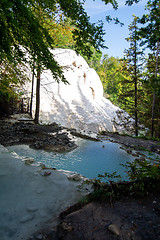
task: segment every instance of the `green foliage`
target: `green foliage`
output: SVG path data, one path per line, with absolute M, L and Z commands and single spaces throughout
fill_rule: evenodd
M 53 36 L 44 26 L 44 22 L 40 20 L 37 11 L 38 7 L 39 16 L 43 11 L 43 15 L 46 17 L 47 21 L 55 17 L 58 11 L 61 11 L 65 19 L 70 19 L 71 25 L 75 27 L 72 28 L 73 38 L 75 42 L 75 49 L 85 55 L 90 56 L 92 52 L 90 46 L 94 47 L 96 50 L 104 47 L 103 34 L 104 36 L 103 25 L 102 21 L 97 24 L 91 24 L 87 15 L 83 7 L 84 2 L 77 0 L 64 0 L 52 1 L 48 0 L 36 1 L 32 0 L 26 1 L 19 0 L 15 1 L 9 0 L 2 0 L 0 3 L 0 31 L 1 35 L 0 44 L 0 62 L 4 57 L 11 61 L 16 60 L 20 61 L 27 60 L 26 56 L 26 52 L 30 54 L 37 61 L 52 71 L 54 77 L 58 79 L 62 77 L 62 73 L 56 62 L 55 62 L 50 50 L 53 47 L 55 38 Z M 118 3 L 114 0 L 102 0 L 106 4 L 111 3 L 114 9 L 118 9 Z M 57 25 L 52 24 L 56 37 L 57 31 Z
M 126 6 L 127 5 L 131 6 L 134 2 L 137 3 L 141 0 L 127 0 L 126 2 Z
M 126 196 L 144 197 L 144 196 L 150 194 L 148 193 L 158 192 L 159 190 L 160 176 L 160 159 L 158 158 L 155 160 L 151 159 L 152 163 L 144 159 L 137 159 L 133 162 L 132 163 L 128 162 L 126 165 L 122 165 L 127 169 L 127 173 L 130 181 L 120 181 L 120 176 L 115 173 L 117 172 L 115 172 L 111 174 L 106 173 L 103 175 L 99 175 L 97 179 L 90 180 L 89 183 L 92 184 L 93 192 L 89 194 L 86 198 L 86 202 L 98 200 L 99 201 L 109 199 L 111 203 L 115 199 Z M 119 179 L 116 182 L 115 179 Z M 104 181 L 105 178 L 105 183 Z
M 39 62 L 47 68 L 51 70 L 55 78 L 62 77 L 62 72 L 58 65 L 55 61 L 49 49 L 52 43 L 52 39 L 47 31 L 41 25 L 37 17 L 33 13 L 32 7 L 36 4 L 33 0 L 29 1 L 23 1 L 19 0 L 15 1 L 6 0 L 2 0 L 0 4 L 0 17 L 1 21 L 0 28 L 1 37 L 0 42 L 0 61 L 3 61 L 4 58 L 8 59 L 12 63 L 15 61 L 21 62 L 25 62 L 29 60 L 26 53 L 34 57 L 35 61 Z M 43 8 L 47 10 L 49 8 L 54 9 L 55 2 L 51 2 L 47 0 L 43 2 Z
M 139 33 L 143 41 L 142 44 L 146 44 L 150 49 L 154 49 L 158 41 L 159 43 L 160 41 L 160 4 L 159 0 L 148 0 L 147 5 L 147 7 L 148 13 L 143 15 L 142 18 L 139 19 L 139 22 L 144 25 L 144 26 L 140 28 Z
M 91 47 L 98 49 L 103 46 L 103 37 L 104 33 L 103 28 L 103 24 L 99 22 L 97 25 L 90 23 L 89 18 L 84 10 L 83 5 L 79 0 L 72 0 L 68 1 L 64 0 L 54 1 L 47 0 L 37 1 L 31 0 L 27 1 L 19 0 L 15 1 L 7 0 L 2 0 L 0 3 L 0 32 L 1 36 L 0 41 L 0 64 L 3 64 L 5 58 L 10 64 L 27 63 L 33 68 L 33 62 L 37 72 L 37 76 L 39 76 L 39 87 L 40 85 L 40 72 L 44 69 L 50 69 L 54 78 L 59 82 L 60 80 L 66 82 L 61 68 L 55 60 L 50 50 L 56 46 L 59 47 L 73 45 L 76 50 L 88 56 L 91 56 Z M 8 94 L 11 95 L 10 91 L 9 77 L 4 85 L 9 86 L 2 90 L 3 94 L 5 94 L 8 88 Z M 36 112 L 37 120 L 38 118 L 39 100 L 38 98 L 39 94 L 37 89 Z M 7 101 L 10 96 L 5 96 Z M 115 1 L 110 2 L 114 5 Z
M 106 173 L 106 172 L 102 175 L 103 174 L 98 174 L 98 179 L 97 181 L 101 180 L 100 181 L 104 180 L 102 181 L 106 180 L 104 181 L 107 182 L 115 181 L 116 178 L 118 182 L 119 181 L 123 178 L 119 175 L 118 176 L 116 172 L 110 173 Z
M 24 82 L 28 80 L 27 76 L 25 74 L 24 67 L 21 65 L 13 63 L 14 64 L 9 63 L 7 60 L 3 60 L 5 61 L 1 62 L 1 69 L 0 88 L 0 107 L 1 105 L 0 112 L 0 116 L 1 116 L 8 113 L 10 105 L 11 102 L 15 104 L 18 102 L 19 97 L 23 95 L 23 93 L 22 91 L 18 92 L 17 89 L 21 87 Z
M 148 136 L 141 133 L 140 132 L 139 136 L 136 137 L 138 138 L 148 140 L 160 141 L 160 138 L 156 137 L 158 138 L 154 137 Z M 157 142 L 157 144 L 158 144 L 158 143 Z
M 148 128 L 149 130 L 147 134 L 151 135 L 151 124 L 153 120 L 152 113 L 154 108 L 154 137 L 159 138 L 160 136 L 160 110 L 159 106 L 160 98 L 160 72 L 159 63 L 160 65 L 159 56 L 159 44 L 156 44 L 153 50 L 148 43 L 153 39 L 146 39 L 146 42 L 152 51 L 147 57 L 143 55 L 143 50 L 141 50 L 142 41 L 146 37 L 144 33 L 142 37 L 142 33 L 149 30 L 141 31 L 145 29 L 145 26 L 139 30 L 137 27 L 137 22 L 141 22 L 138 18 L 134 16 L 134 20 L 129 27 L 130 31 L 130 36 L 126 39 L 129 41 L 130 45 L 129 49 L 126 50 L 126 54 L 124 59 L 120 59 L 112 57 L 108 57 L 106 54 L 101 60 L 95 61 L 93 65 L 92 65 L 99 75 L 103 85 L 104 91 L 104 96 L 110 99 L 113 103 L 129 113 L 136 120 L 137 124 L 142 124 Z M 146 24 L 155 24 L 156 28 L 155 29 L 150 27 L 150 31 L 153 30 L 153 34 L 156 34 L 156 39 L 159 38 L 158 24 L 160 15 L 156 15 L 152 16 L 152 12 L 151 16 L 145 14 Z M 150 3 L 154 3 L 159 4 L 155 1 L 149 1 L 149 10 L 151 7 Z M 153 98 L 155 94 L 155 101 L 153 106 Z M 153 47 L 153 41 L 151 45 Z M 149 36 L 149 31 L 147 36 Z M 156 10 L 159 11 L 159 8 Z
M 101 79 L 104 89 L 104 93 L 109 95 L 110 99 L 113 101 L 115 95 L 116 95 L 118 87 L 117 84 L 118 84 L 117 79 L 117 73 L 118 73 L 117 69 L 119 64 L 117 59 L 113 57 L 110 57 L 109 59 L 108 55 L 104 55 L 104 56 L 101 62 L 101 65 L 98 67 L 97 72 L 99 75 Z
M 133 97 L 133 93 L 131 94 L 134 85 L 130 84 L 131 80 L 130 73 L 127 67 L 127 63 L 125 59 L 120 59 L 113 57 L 109 57 L 108 55 L 104 55 L 104 56 L 101 61 L 98 61 L 94 63 L 97 65 L 93 65 L 94 68 L 97 72 L 101 79 L 104 91 L 104 95 L 105 97 L 110 99 L 115 105 L 117 105 L 128 112 L 128 113 L 133 114 L 133 101 L 134 101 Z
M 98 23 L 98 25 L 92 24 L 89 22 L 89 18 L 85 12 L 82 3 L 79 1 L 74 0 L 70 1 L 65 1 L 61 0 L 57 1 L 48 1 L 50 0 L 36 1 L 32 0 L 28 1 L 17 0 L 17 1 L 6 0 L 2 0 L 0 4 L 0 31 L 1 35 L 0 44 L 0 60 L 2 61 L 3 58 L 6 58 L 13 63 L 13 59 L 19 61 L 27 61 L 26 52 L 30 54 L 38 63 L 46 68 L 51 70 L 55 79 L 59 80 L 59 78 L 64 81 L 66 80 L 63 77 L 62 72 L 60 68 L 54 59 L 50 51 L 51 48 L 53 48 L 54 44 L 53 38 L 44 26 L 43 21 L 41 22 L 36 10 L 38 5 L 39 11 L 40 16 L 42 11 L 44 16 L 49 16 L 56 11 L 58 5 L 60 9 L 66 17 L 72 20 L 71 24 L 75 26 L 73 30 L 73 36 L 75 43 L 75 47 L 77 51 L 81 51 L 85 54 L 89 56 L 91 53 L 89 45 L 98 48 L 103 47 L 103 38 L 104 32 L 102 23 Z
M 7 0 L 2 0 L 0 3 L 0 32 L 1 36 L 0 41 L 0 63 L 2 67 L 5 58 L 12 65 L 28 62 L 32 66 L 33 62 L 36 67 L 46 68 L 51 70 L 54 77 L 57 81 L 61 80 L 65 82 L 62 72 L 62 70 L 54 59 L 50 50 L 56 47 L 68 47 L 73 48 L 78 52 L 85 56 L 90 66 L 96 70 L 100 76 L 105 90 L 105 94 L 109 99 L 133 115 L 133 93 L 132 88 L 133 84 L 128 85 L 127 81 L 131 79 L 125 60 L 121 61 L 118 59 L 112 57 L 104 56 L 101 65 L 101 52 L 96 51 L 104 47 L 103 35 L 104 37 L 103 23 L 91 24 L 89 18 L 84 10 L 82 1 L 72 0 L 61 0 L 55 1 L 48 0 L 36 1 L 32 0 L 26 1 L 19 0 L 15 1 Z M 148 1 L 148 7 L 152 11 L 147 21 L 147 16 L 145 16 L 141 19 L 141 23 L 149 23 L 153 18 L 152 27 L 150 24 L 148 29 L 140 32 L 147 32 L 155 29 L 154 33 L 154 37 L 159 25 L 158 11 L 153 3 L 159 3 L 156 0 L 152 1 Z M 12 80 L 9 78 L 5 78 L 7 88 L 4 88 L 5 84 L 3 84 L 2 91 L 3 95 L 8 93 L 8 97 L 6 94 L 6 99 L 10 99 Z M 111 3 L 114 9 L 118 9 L 118 2 L 114 0 L 102 0 L 106 4 Z M 137 0 L 129 0 L 125 3 L 129 5 L 139 2 Z M 147 104 L 149 99 L 143 90 L 143 94 L 145 97 L 145 103 Z M 119 23 L 119 19 L 115 18 L 115 23 Z M 107 17 L 108 21 L 112 20 L 111 17 Z
M 129 162 L 125 165 L 124 165 L 126 169 L 127 167 L 127 172 L 128 176 L 131 181 L 147 179 L 147 178 L 156 180 L 160 180 L 160 160 L 155 160 L 154 163 L 150 162 L 145 159 L 135 159 L 135 161 L 131 163 Z
M 159 29 L 160 23 L 160 2 L 157 0 L 149 0 L 147 3 L 147 7 L 148 13 L 143 15 L 141 19 L 139 19 L 139 22 L 144 25 L 139 31 L 139 35 L 141 36 L 142 40 L 142 45 L 146 45 L 152 52 L 154 56 L 154 52 L 156 52 L 155 57 L 154 71 L 152 71 L 152 74 L 150 80 L 152 80 L 153 91 L 152 92 L 152 99 L 151 122 L 151 135 L 154 136 L 160 135 L 160 130 L 158 126 L 158 132 L 157 130 L 157 125 L 154 123 L 160 120 L 156 119 L 155 112 L 156 114 L 157 106 L 157 97 L 159 103 L 159 96 L 157 93 L 157 87 L 159 90 L 159 71 L 158 73 L 159 65 L 159 61 L 160 45 L 159 47 L 160 41 L 160 33 Z M 159 109 L 158 107 L 158 111 L 159 113 Z
M 92 56 L 88 58 L 88 57 L 82 54 L 82 55 L 89 65 L 90 67 L 95 69 L 95 71 L 98 71 L 98 69 L 100 66 L 100 62 L 102 57 L 102 53 L 101 51 L 97 51 L 95 48 L 91 47 L 92 55 Z
M 152 137 L 160 137 L 160 110 L 159 106 L 160 98 L 160 80 L 159 78 L 160 70 L 158 67 L 157 75 L 157 79 L 155 79 L 155 62 L 156 60 L 154 52 L 153 54 L 149 54 L 149 56 L 146 60 L 146 65 L 144 70 L 142 84 L 143 92 L 141 92 L 140 106 L 141 118 L 141 122 L 145 124 L 146 127 L 150 129 L 151 128 L 151 124 L 152 118 L 151 119 L 153 95 L 153 94 L 155 90 L 155 97 L 156 95 L 155 104 L 154 124 L 154 136 Z M 158 61 L 158 66 L 159 64 L 159 59 Z M 144 110 L 145 108 L 145 112 Z
M 138 108 L 139 104 L 138 100 L 139 96 L 139 88 L 141 76 L 142 76 L 141 71 L 143 64 L 143 52 L 140 48 L 139 40 L 137 23 L 138 19 L 135 15 L 133 21 L 129 26 L 129 32 L 130 30 L 129 36 L 126 40 L 129 42 L 130 46 L 126 51 L 125 49 L 125 55 L 127 63 L 128 70 L 130 74 L 131 80 L 132 81 L 128 82 L 132 88 L 132 93 L 130 90 L 130 94 L 132 94 L 134 101 L 133 109 L 134 109 L 135 129 L 135 135 L 138 136 L 138 123 L 139 113 Z

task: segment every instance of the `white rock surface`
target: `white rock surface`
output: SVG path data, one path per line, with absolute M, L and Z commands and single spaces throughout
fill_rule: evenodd
M 53 78 L 50 71 L 46 71 L 42 73 L 41 80 L 41 89 L 40 118 L 41 122 L 46 123 L 56 122 L 64 126 L 71 128 L 75 128 L 81 130 L 96 132 L 104 130 L 111 132 L 116 131 L 121 132 L 129 130 L 130 132 L 132 123 L 133 125 L 133 120 L 129 116 L 129 115 L 114 105 L 108 100 L 103 97 L 103 88 L 100 79 L 95 70 L 89 67 L 84 58 L 79 55 L 77 55 L 75 51 L 67 49 L 55 49 L 53 52 L 55 59 L 63 69 L 64 75 L 67 80 L 70 84 L 65 84 L 61 82 L 58 84 Z M 35 96 L 34 99 L 34 104 L 33 109 L 35 109 Z
M 68 180 L 67 175 L 62 172 L 63 171 L 50 170 L 51 174 L 48 176 L 43 176 L 41 167 L 30 165 L 26 165 L 18 155 L 9 151 L 0 144 L 0 240 L 26 240 L 34 233 L 41 228 L 48 226 L 52 226 L 56 225 L 58 215 L 67 207 L 73 204 L 79 200 L 82 194 L 77 188 L 78 183 Z

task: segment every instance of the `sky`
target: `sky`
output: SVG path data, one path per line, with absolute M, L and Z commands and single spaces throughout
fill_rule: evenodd
M 104 54 L 108 54 L 110 56 L 118 57 L 120 58 L 124 56 L 124 49 L 126 49 L 129 47 L 129 43 L 125 40 L 129 35 L 128 25 L 133 21 L 133 14 L 137 16 L 137 17 L 141 17 L 142 15 L 147 13 L 145 9 L 146 3 L 147 5 L 147 0 L 141 0 L 138 4 L 134 4 L 131 6 L 125 6 L 125 0 L 116 0 L 119 4 L 119 6 L 118 10 L 114 10 L 111 4 L 106 5 L 101 1 L 103 0 L 86 0 L 85 4 L 84 5 L 85 10 L 90 17 L 90 21 L 95 23 L 99 20 L 103 20 L 104 22 L 104 29 L 106 33 L 104 37 L 105 42 L 104 44 L 109 48 L 107 49 L 102 49 L 102 53 Z M 107 23 L 105 19 L 106 15 L 110 15 L 112 17 L 118 17 L 120 21 L 124 23 L 124 25 L 122 28 L 119 24 L 117 25 L 112 22 L 113 23 Z

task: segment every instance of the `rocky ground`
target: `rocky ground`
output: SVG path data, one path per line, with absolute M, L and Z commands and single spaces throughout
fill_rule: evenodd
M 71 135 L 78 137 L 83 138 L 90 140 L 99 141 L 108 140 L 119 143 L 128 148 L 142 149 L 146 149 L 155 153 L 160 154 L 160 141 L 148 140 L 136 138 L 129 136 L 124 136 L 117 133 L 112 133 L 104 132 L 103 134 L 96 136 L 95 133 L 93 138 L 91 133 L 89 136 L 86 132 L 81 133 L 76 131 L 72 129 L 67 129 L 55 123 L 48 125 L 42 125 L 34 124 L 33 120 L 27 118 L 27 120 L 21 119 L 16 119 L 16 116 L 11 116 L 10 118 L 4 119 L 0 119 L 0 144 L 5 146 L 17 144 L 27 144 L 31 147 L 35 149 L 44 149 L 44 150 L 60 152 L 66 151 L 70 151 L 77 147 Z
M 60 215 L 59 224 L 55 229 L 44 229 L 33 236 L 30 237 L 30 240 L 39 240 L 37 239 L 46 240 L 104 240 L 108 239 L 113 240 L 152 240 L 150 239 L 160 240 L 160 187 L 155 194 L 149 194 L 143 198 L 136 199 L 132 197 L 123 196 L 118 200 L 111 202 L 108 200 L 101 202 L 92 202 L 85 205 L 78 204 L 68 209 Z M 4 146 L 16 144 L 25 143 L 36 149 L 43 149 L 51 151 L 69 151 L 77 147 L 75 143 L 68 136 L 66 132 L 63 132 L 64 128 L 54 124 L 46 126 L 32 124 L 34 123 L 30 121 L 25 122 L 23 121 L 14 122 L 12 121 L 0 120 L 0 144 L 4 145 Z M 141 147 L 155 152 L 160 154 L 160 142 L 142 140 L 144 139 L 138 139 L 126 136 L 121 136 L 117 134 L 106 134 L 100 138 L 103 139 L 111 139 L 111 140 L 122 144 L 129 147 Z
M 39 125 L 32 123 L 34 122 L 30 120 L 24 121 L 18 121 L 13 118 L 11 118 L 6 121 L 6 119 L 0 120 L 0 142 L 3 146 L 7 146 L 17 144 L 27 144 L 32 148 L 37 149 L 41 149 L 49 151 L 60 152 L 70 151 L 77 147 L 76 145 L 68 135 L 65 129 L 55 123 L 48 125 Z
M 151 140 L 147 140 L 142 138 L 138 138 L 125 135 L 120 135 L 117 133 L 110 133 L 104 132 L 103 134 L 99 135 L 99 139 L 103 140 L 103 139 L 107 140 L 107 139 L 111 141 L 119 143 L 126 147 L 138 149 L 143 149 L 160 154 L 160 141 Z
M 150 196 L 146 199 L 123 199 L 116 201 L 111 205 L 109 201 L 101 202 L 93 202 L 86 205 L 78 210 L 69 212 L 65 214 L 65 212 L 61 218 L 61 222 L 53 232 L 52 230 L 49 234 L 41 233 L 42 239 L 51 240 L 106 240 L 106 239 L 113 240 L 149 240 L 153 239 L 157 240 L 160 239 L 160 196 L 158 195 L 156 196 Z
M 40 239 L 45 240 L 110 240 L 158 240 L 160 239 L 160 193 L 148 195 L 148 197 L 135 199 L 131 197 L 123 197 L 120 199 L 111 203 L 109 200 L 101 202 L 93 202 L 89 203 L 84 206 L 78 204 L 69 208 L 64 212 L 60 215 L 59 224 L 56 228 L 52 229 L 44 229 L 40 232 L 37 233 L 28 240 L 36 240 Z

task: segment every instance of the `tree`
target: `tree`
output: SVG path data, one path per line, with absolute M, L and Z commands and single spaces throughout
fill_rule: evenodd
M 37 125 L 39 122 L 39 118 L 40 104 L 40 80 L 41 72 L 41 68 L 40 64 L 38 69 L 37 67 L 37 79 L 36 94 L 36 104 L 35 119 L 34 120 Z
M 97 25 L 90 23 L 89 18 L 84 10 L 83 6 L 83 2 L 79 0 L 43 0 L 39 1 L 31 0 L 26 1 L 20 0 L 15 1 L 9 0 L 1 0 L 0 5 L 0 32 L 1 36 L 0 43 L 0 61 L 5 57 L 11 61 L 15 59 L 20 60 L 26 60 L 26 52 L 33 56 L 37 56 L 42 65 L 51 70 L 53 74 L 53 76 L 57 77 L 62 76 L 62 72 L 56 63 L 49 49 L 52 48 L 53 39 L 50 35 L 46 28 L 43 27 L 39 22 L 38 17 L 34 14 L 37 4 L 37 2 L 41 3 L 42 10 L 52 17 L 52 13 L 56 13 L 57 7 L 63 12 L 64 16 L 71 19 L 72 23 L 75 27 L 73 30 L 73 35 L 76 45 L 76 50 L 79 51 L 81 50 L 85 55 L 91 55 L 90 46 L 94 46 L 97 49 L 104 47 L 103 42 L 104 44 L 103 37 L 104 33 L 103 29 L 103 25 L 100 21 Z M 113 8 L 117 9 L 118 5 L 116 0 L 102 0 L 105 4 L 112 3 Z M 140 0 L 127 0 L 126 4 L 130 5 L 134 2 L 138 2 Z
M 138 19 L 135 15 L 134 18 L 133 22 L 129 25 L 129 29 L 130 33 L 129 38 L 125 39 L 130 43 L 130 46 L 128 50 L 125 50 L 126 57 L 128 64 L 128 68 L 130 73 L 131 79 L 131 83 L 134 83 L 134 108 L 135 126 L 135 135 L 138 136 L 138 85 L 141 75 L 141 69 L 143 62 L 143 53 L 139 46 L 138 30 L 137 23 Z
M 49 13 L 56 12 L 57 4 L 66 17 L 70 17 L 75 27 L 73 31 L 74 40 L 76 44 L 76 50 L 81 51 L 88 56 L 91 55 L 90 45 L 96 48 L 103 47 L 103 37 L 104 33 L 102 28 L 102 24 L 97 25 L 89 23 L 89 18 L 85 12 L 80 1 L 73 0 L 69 1 L 60 0 L 58 1 L 52 1 L 48 0 L 36 1 L 32 0 L 28 1 L 16 0 L 18 1 L 6 0 L 2 0 L 0 3 L 0 31 L 1 35 L 0 42 L 0 62 L 5 58 L 11 62 L 15 61 L 20 62 L 28 62 L 28 56 L 34 57 L 35 61 L 35 65 L 44 67 L 51 70 L 54 78 L 58 81 L 66 82 L 62 70 L 54 59 L 54 58 L 50 50 L 54 45 L 54 39 L 50 35 L 49 31 L 45 28 L 43 22 L 39 20 L 39 16 L 35 14 L 34 10 L 37 8 L 37 2 L 40 6 L 39 13 L 42 12 L 48 16 L 53 17 Z M 87 47 L 86 43 L 90 43 Z
M 16 104 L 19 100 L 20 96 L 23 96 L 23 91 L 17 92 L 19 91 L 14 91 L 20 88 L 20 90 L 23 84 L 26 80 L 29 80 L 26 75 L 25 72 L 26 69 L 21 65 L 13 63 L 9 63 L 7 59 L 4 59 L 0 66 L 1 67 L 0 84 L 0 117 L 9 113 L 12 114 L 12 109 L 16 107 Z M 12 108 L 11 110 L 10 105 L 12 102 Z
M 142 100 L 140 104 L 142 111 L 143 109 L 143 115 L 141 116 L 141 120 L 145 125 L 148 129 L 151 129 L 152 117 L 151 112 L 152 114 L 153 97 L 153 93 L 155 89 L 155 69 L 156 55 L 156 51 L 154 54 L 152 53 L 151 52 L 146 60 L 145 68 L 143 74 L 142 85 L 143 93 L 142 91 L 143 97 L 143 102 Z M 158 80 L 159 81 L 157 78 L 156 91 L 155 105 L 154 120 L 154 136 L 156 137 L 160 137 L 160 109 L 159 105 L 160 99 L 160 84 L 158 84 Z M 159 75 L 160 73 L 160 69 L 156 69 L 158 70 L 157 75 Z M 158 65 L 160 64 L 160 60 L 159 58 Z
M 101 66 L 97 69 L 97 73 L 98 73 L 102 82 L 104 89 L 105 96 L 109 98 L 110 100 L 116 104 L 117 104 L 117 99 L 119 94 L 119 90 L 120 70 L 120 62 L 118 58 L 110 57 L 106 54 L 103 58 L 101 62 Z
M 133 104 L 132 99 L 130 95 L 130 92 L 133 88 L 133 83 L 132 85 L 130 84 L 131 80 L 129 71 L 128 70 L 127 63 L 125 59 L 122 59 L 116 58 L 112 56 L 110 58 L 106 53 L 101 60 L 98 57 L 90 62 L 94 63 L 91 66 L 96 70 L 101 80 L 103 87 L 104 91 L 104 95 L 105 97 L 110 99 L 113 103 L 117 105 L 121 108 L 127 111 L 128 113 L 133 114 L 132 110 L 131 108 Z
M 3 59 L 4 55 L 10 60 L 13 61 L 13 58 L 18 60 L 23 58 L 25 60 L 26 51 L 32 56 L 37 56 L 41 64 L 52 71 L 53 74 L 57 79 L 60 75 L 62 78 L 62 72 L 55 61 L 49 49 L 52 48 L 53 39 L 50 35 L 48 31 L 43 27 L 39 21 L 38 17 L 35 16 L 34 11 L 36 7 L 37 1 L 32 0 L 28 1 L 17 0 L 17 1 L 6 0 L 2 0 L 0 4 L 0 31 L 1 35 L 0 44 L 0 59 Z M 60 8 L 63 12 L 66 17 L 70 17 L 76 28 L 73 31 L 74 38 L 76 43 L 76 49 L 78 50 L 82 49 L 85 54 L 90 54 L 89 47 L 85 46 L 87 42 L 96 47 L 96 48 L 103 47 L 103 33 L 102 24 L 97 25 L 89 23 L 89 18 L 85 12 L 80 1 L 73 0 L 69 1 L 60 0 L 58 1 L 42 0 L 41 3 L 42 10 L 47 13 L 50 12 L 54 12 L 56 9 L 56 4 L 58 4 Z
M 56 5 L 57 10 L 55 12 L 47 11 L 49 10 L 45 11 L 44 10 L 42 6 L 41 1 L 37 1 L 36 6 L 34 6 L 34 13 L 42 27 L 46 29 L 50 34 L 50 35 L 53 39 L 52 47 L 58 46 L 59 47 L 65 47 L 69 44 L 71 45 L 75 45 L 74 41 L 73 40 L 73 36 L 71 30 L 73 28 L 69 23 L 69 19 L 67 18 L 63 15 L 61 10 Z M 39 123 L 40 100 L 40 93 L 41 73 L 43 70 L 43 66 L 41 66 L 38 62 L 37 69 L 37 80 L 36 85 L 37 83 L 36 90 L 36 101 L 35 120 L 34 118 L 35 123 Z M 34 76 L 34 72 L 35 70 L 33 68 L 32 81 L 31 99 L 30 116 L 32 113 L 32 104 L 33 92 Z M 35 59 L 34 62 L 34 67 L 36 67 L 35 64 Z
M 32 83 L 31 92 L 30 105 L 29 113 L 32 118 L 32 111 L 33 99 L 33 95 L 34 85 L 35 71 L 34 67 L 33 66 L 32 73 L 32 81 L 31 79 Z
M 53 57 L 50 51 L 53 41 L 47 30 L 43 27 L 39 21 L 38 17 L 36 17 L 33 10 L 36 5 L 36 1 L 32 0 L 28 1 L 16 0 L 18 1 L 6 0 L 2 0 L 0 3 L 0 32 L 1 36 L 0 41 L 0 63 L 2 63 L 4 59 L 7 59 L 11 64 L 24 63 L 28 62 L 30 65 L 33 57 L 35 61 L 35 66 L 39 64 L 51 70 L 53 75 L 55 79 L 65 81 L 63 76 L 62 71 Z M 54 12 L 56 1 L 43 0 L 42 3 L 43 9 L 46 9 L 46 13 L 50 8 Z
M 88 58 L 88 57 L 82 54 L 81 54 L 87 62 L 90 67 L 95 69 L 95 71 L 98 71 L 99 66 L 100 68 L 101 63 L 102 53 L 101 51 L 97 51 L 96 49 L 92 47 L 92 52 L 93 52 L 92 56 Z
M 157 85 L 156 87 L 158 78 L 157 76 L 158 74 L 158 63 L 159 47 L 159 41 L 157 42 L 156 51 L 156 55 L 155 68 L 155 72 L 154 87 L 153 97 L 152 112 L 152 119 L 151 130 L 151 134 L 152 138 L 154 134 L 154 123 L 155 109 L 156 99 L 156 95 Z M 159 80 L 160 82 L 160 79 Z
M 52 18 L 52 13 L 56 13 L 57 7 L 63 12 L 64 16 L 71 19 L 71 23 L 74 27 L 72 32 L 76 51 L 88 56 L 91 56 L 92 51 L 91 46 L 96 49 L 104 48 L 104 42 L 103 37 L 104 33 L 103 28 L 103 23 L 93 24 L 90 23 L 89 18 L 83 8 L 83 3 L 79 0 L 41 0 L 37 1 L 33 0 L 26 1 L 20 0 L 12 1 L 14 0 L 2 0 L 0 3 L 0 32 L 1 36 L 0 41 L 0 64 L 5 59 L 11 62 L 31 62 L 29 58 L 35 58 L 35 65 L 38 66 L 44 67 L 51 70 L 54 78 L 58 81 L 66 82 L 62 70 L 54 59 L 54 58 L 50 50 L 54 47 L 54 39 L 35 13 L 37 2 L 41 7 L 41 11 Z M 115 10 L 118 6 L 118 5 L 116 0 L 103 0 L 106 4 L 111 3 Z M 137 0 L 128 0 L 127 3 L 138 2 Z
M 143 15 L 141 19 L 138 21 L 142 24 L 144 24 L 144 27 L 141 27 L 139 33 L 143 40 L 142 44 L 145 44 L 147 48 L 149 48 L 152 52 L 156 52 L 155 65 L 155 71 L 153 83 L 154 84 L 153 97 L 152 106 L 152 110 L 151 133 L 152 137 L 154 134 L 154 122 L 156 97 L 157 88 L 159 80 L 158 71 L 158 64 L 159 52 L 160 46 L 159 48 L 160 38 L 160 4 L 159 0 L 149 0 L 147 3 L 147 11 L 148 9 L 149 13 Z

